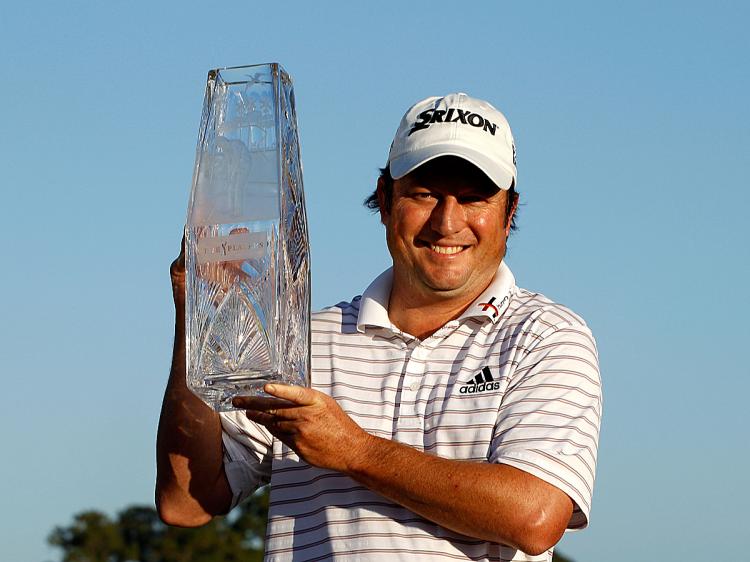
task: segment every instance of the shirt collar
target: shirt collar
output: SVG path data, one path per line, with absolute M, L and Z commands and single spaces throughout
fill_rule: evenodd
M 466 310 L 458 319 L 477 317 L 488 317 L 494 324 L 498 321 L 509 304 L 512 292 L 515 287 L 515 278 L 509 267 L 502 261 L 491 283 L 485 290 Z
M 358 332 L 364 332 L 367 326 L 391 328 L 392 326 L 388 314 L 388 308 L 393 276 L 393 269 L 391 267 L 378 276 L 367 288 L 362 295 L 358 317 L 357 328 Z
M 515 279 L 510 268 L 502 261 L 491 283 L 479 297 L 466 310 L 458 319 L 485 317 L 496 323 L 509 304 L 511 294 L 515 286 Z M 388 315 L 388 307 L 393 277 L 393 269 L 389 268 L 377 277 L 367 288 L 362 295 L 356 328 L 360 332 L 364 332 L 366 327 L 380 327 L 394 330 L 393 326 Z

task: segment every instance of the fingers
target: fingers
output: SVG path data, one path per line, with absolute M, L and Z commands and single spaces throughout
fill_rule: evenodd
M 185 267 L 185 248 L 186 242 L 184 232 L 182 238 L 180 248 L 180 252 L 178 256 L 172 263 L 170 269 L 173 274 L 179 272 L 180 270 L 184 271 Z
M 233 398 L 232 403 L 234 407 L 244 409 L 248 419 L 264 426 L 274 435 L 284 440 L 298 433 L 300 423 L 309 423 L 311 412 L 318 412 L 318 409 L 310 410 L 309 406 L 317 404 L 322 394 L 307 388 L 274 383 L 264 385 L 264 391 L 270 396 L 240 396 Z
M 185 264 L 185 258 L 186 240 L 184 232 L 183 233 L 183 234 L 180 247 L 180 252 L 176 261 L 179 264 L 184 268 Z
M 264 390 L 268 394 L 288 401 L 300 406 L 304 406 L 313 405 L 321 394 L 316 391 L 308 388 L 299 386 L 285 385 L 273 383 L 265 385 Z
M 288 407 L 276 408 L 270 408 L 265 410 L 253 409 L 248 409 L 244 412 L 248 419 L 265 427 L 274 435 L 281 438 L 284 438 L 294 434 L 298 429 L 298 425 L 301 419 L 299 416 L 299 407 L 286 405 Z
M 186 275 L 185 268 L 185 236 L 183 232 L 180 255 L 173 261 L 170 267 L 170 274 L 173 293 L 173 297 L 176 307 L 184 312 L 185 290 L 185 279 Z
M 297 405 L 291 402 L 274 397 L 256 396 L 238 396 L 233 398 L 232 403 L 235 408 L 250 410 L 254 410 L 267 412 L 273 410 L 279 410 L 285 408 L 299 407 Z
M 270 413 L 254 410 L 247 410 L 245 413 L 248 419 L 267 428 L 272 435 L 284 440 L 295 432 L 296 425 L 294 420 L 286 420 L 278 417 Z
M 268 427 L 272 427 L 277 426 L 280 421 L 275 415 L 269 412 L 265 412 L 256 410 L 247 410 L 246 413 L 247 417 L 251 420 Z

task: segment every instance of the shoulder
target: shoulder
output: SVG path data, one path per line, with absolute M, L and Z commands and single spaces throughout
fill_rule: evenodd
M 313 332 L 323 332 L 338 331 L 347 332 L 356 329 L 361 300 L 361 296 L 359 295 L 354 297 L 351 301 L 342 301 L 336 304 L 311 313 L 311 327 Z
M 504 317 L 504 321 L 500 327 L 500 334 L 514 344 L 529 350 L 537 346 L 543 341 L 551 342 L 559 339 L 568 340 L 572 339 L 583 343 L 590 350 L 596 354 L 596 342 L 590 329 L 582 317 L 565 305 L 555 302 L 544 295 L 540 293 L 521 288 L 515 288 Z
M 562 304 L 553 301 L 544 295 L 540 293 L 517 287 L 512 297 L 507 310 L 507 317 L 515 323 L 534 323 L 541 328 L 570 327 L 577 327 L 588 328 L 583 318 L 568 307 Z

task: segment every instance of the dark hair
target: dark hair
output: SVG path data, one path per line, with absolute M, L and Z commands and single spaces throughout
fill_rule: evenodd
M 516 218 L 518 214 L 517 203 L 520 194 L 515 190 L 515 179 L 507 191 L 506 199 L 505 220 L 506 223 L 515 206 L 516 210 L 511 219 L 510 232 L 517 231 Z M 382 180 L 386 210 L 384 211 L 389 212 L 393 193 L 393 181 L 388 164 L 386 167 L 380 169 L 379 181 Z M 374 212 L 381 211 L 376 188 L 374 192 L 366 198 L 363 205 Z

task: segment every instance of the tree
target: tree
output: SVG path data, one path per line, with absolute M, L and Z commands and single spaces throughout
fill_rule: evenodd
M 194 529 L 172 527 L 162 524 L 153 506 L 129 506 L 118 513 L 115 521 L 99 511 L 84 511 L 74 516 L 73 524 L 67 527 L 57 527 L 49 534 L 48 543 L 63 550 L 62 562 L 261 562 L 263 558 L 263 546 L 269 497 L 268 488 L 263 488 L 257 492 L 252 500 L 241 505 L 228 517 L 216 518 L 202 527 Z M 555 553 L 553 562 L 573 562 L 570 558 Z
M 153 506 L 130 506 L 119 512 L 115 520 L 100 512 L 86 511 L 74 516 L 73 524 L 67 527 L 57 527 L 49 534 L 48 543 L 63 550 L 62 562 L 260 562 L 263 557 L 263 542 L 268 504 L 268 492 L 262 488 L 253 500 L 242 505 L 230 517 L 220 517 L 199 528 L 191 529 L 167 526 L 161 522 Z
M 113 557 L 114 553 L 120 552 L 123 548 L 124 543 L 116 525 L 105 515 L 96 511 L 85 511 L 74 516 L 74 523 L 69 527 L 56 527 L 47 539 L 51 545 L 63 547 L 65 553 L 64 562 L 108 562 L 119 559 Z

